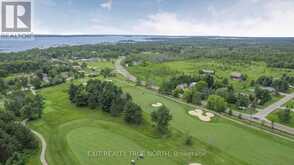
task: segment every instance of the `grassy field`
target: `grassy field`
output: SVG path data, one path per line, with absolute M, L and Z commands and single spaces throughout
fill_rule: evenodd
M 45 137 L 48 144 L 47 158 L 50 164 L 58 165 L 68 164 L 72 165 L 79 164 L 85 164 L 89 165 L 96 164 L 128 164 L 133 157 L 129 155 L 125 157 L 114 158 L 102 157 L 88 157 L 89 151 L 102 151 L 106 150 L 123 151 L 129 150 L 134 151 L 148 151 L 152 150 L 167 151 L 176 151 L 180 153 L 184 153 L 193 151 L 201 155 L 192 157 L 186 155 L 182 155 L 174 157 L 147 157 L 139 163 L 142 164 L 187 164 L 193 162 L 197 162 L 207 165 L 215 165 L 222 164 L 229 165 L 238 164 L 242 165 L 249 164 L 259 165 L 270 164 L 280 164 L 287 165 L 293 164 L 294 157 L 288 155 L 294 154 L 294 143 L 254 130 L 239 125 L 223 119 L 217 118 L 211 123 L 204 123 L 188 115 L 187 111 L 192 109 L 185 105 L 174 102 L 145 89 L 131 85 L 121 80 L 115 79 L 115 83 L 131 94 L 136 102 L 143 108 L 147 120 L 143 126 L 137 127 L 127 126 L 121 119 L 113 118 L 106 114 L 100 111 L 91 110 L 87 108 L 78 108 L 71 104 L 68 99 L 67 92 L 68 84 L 58 86 L 44 89 L 40 93 L 46 98 L 46 107 L 43 119 L 29 124 L 31 127 L 41 132 Z M 174 117 L 171 123 L 173 134 L 171 138 L 159 138 L 153 133 L 153 129 L 149 122 L 149 114 L 155 109 L 150 105 L 157 102 L 164 103 L 171 111 Z M 183 145 L 187 132 L 194 137 L 194 146 L 188 147 Z
M 113 70 L 114 66 L 113 63 L 110 61 L 94 61 L 92 62 L 88 62 L 87 65 L 91 67 L 93 67 L 99 70 L 105 68 L 112 68 Z
M 240 63 L 232 61 L 225 61 L 214 59 L 194 59 L 196 60 L 177 61 L 167 62 L 156 64 L 152 63 L 146 66 L 141 65 L 129 67 L 128 70 L 133 74 L 143 80 L 148 80 L 158 85 L 159 85 L 170 77 L 176 74 L 186 73 L 187 74 L 194 74 L 199 72 L 199 70 L 206 69 L 214 70 L 217 78 L 230 78 L 231 72 L 239 72 L 248 75 L 248 80 L 244 82 L 232 81 L 233 85 L 237 90 L 241 90 L 244 92 L 249 89 L 251 80 L 255 80 L 262 75 L 266 75 L 276 77 L 281 77 L 285 73 L 293 76 L 294 74 L 293 70 L 285 69 L 281 69 L 271 68 L 267 67 L 265 63 L 260 62 L 244 63 Z
M 176 130 L 173 130 L 173 136 L 169 138 L 159 138 L 153 133 L 153 129 L 147 121 L 144 126 L 136 127 L 128 126 L 120 119 L 111 117 L 103 112 L 91 110 L 87 108 L 78 108 L 68 102 L 67 92 L 68 84 L 44 89 L 40 92 L 46 99 L 46 106 L 45 113 L 42 120 L 31 123 L 31 127 L 41 132 L 45 137 L 48 144 L 48 149 L 47 158 L 50 164 L 58 165 L 69 164 L 73 165 L 78 164 L 85 164 L 89 165 L 103 162 L 103 164 L 128 164 L 131 158 L 136 158 L 129 156 L 116 158 L 102 157 L 88 157 L 88 151 L 107 151 L 111 150 L 118 151 L 176 151 L 180 153 L 191 152 L 202 155 L 194 157 L 190 156 L 164 157 L 146 157 L 140 164 L 180 164 L 192 162 L 200 162 L 206 164 L 233 164 L 239 161 L 211 146 L 204 144 L 195 138 L 195 142 L 193 147 L 188 147 L 183 145 L 185 136 Z

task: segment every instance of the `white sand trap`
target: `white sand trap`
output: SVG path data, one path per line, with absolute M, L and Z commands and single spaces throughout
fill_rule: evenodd
M 156 103 L 151 105 L 153 106 L 151 107 L 160 107 L 164 104 L 160 103 Z
M 213 113 L 207 112 L 204 114 L 203 115 L 203 111 L 198 109 L 193 110 L 195 111 L 189 111 L 189 113 L 192 117 L 193 116 L 197 117 L 202 121 L 208 122 L 211 121 L 211 117 L 212 119 L 215 115 Z
M 191 165 L 202 165 L 199 163 L 190 163 L 192 164 L 188 164 Z

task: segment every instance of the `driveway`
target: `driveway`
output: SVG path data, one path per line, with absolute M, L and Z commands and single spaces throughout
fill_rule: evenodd
M 254 115 L 254 117 L 262 120 L 266 119 L 267 116 L 274 111 L 278 109 L 288 102 L 289 101 L 293 99 L 294 99 L 294 93 L 290 94 L 285 94 L 284 93 L 285 97 L 276 102 L 259 112 Z

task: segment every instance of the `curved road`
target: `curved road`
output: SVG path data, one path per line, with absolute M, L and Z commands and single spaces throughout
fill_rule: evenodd
M 128 80 L 136 83 L 137 82 L 137 78 L 128 72 L 121 64 L 125 59 L 125 56 L 121 57 L 119 57 L 117 61 L 116 59 L 115 66 L 116 72 L 122 75 Z M 158 91 L 159 89 L 159 87 L 154 85 L 151 85 L 147 87 L 150 88 L 150 89 Z M 146 85 L 146 82 L 145 81 L 141 81 L 140 84 L 144 86 Z
M 118 73 L 122 75 L 130 81 L 135 82 L 137 82 L 137 78 L 129 73 L 121 64 L 125 58 L 126 57 L 119 57 L 117 61 L 116 59 L 115 66 L 115 68 Z
M 274 103 L 263 110 L 254 115 L 254 117 L 261 119 L 266 119 L 267 116 L 274 111 L 278 109 L 288 102 L 289 101 L 293 99 L 294 99 L 294 93 L 290 94 L 282 94 L 286 96 L 285 97 Z
M 46 160 L 46 154 L 47 144 L 43 136 L 38 132 L 34 130 L 29 128 L 33 134 L 34 134 L 40 139 L 41 143 L 41 148 L 42 146 L 41 150 L 40 159 L 42 165 L 48 165 L 48 164 Z M 28 120 L 28 119 L 24 120 L 20 123 L 24 126 L 26 126 L 26 124 Z
M 277 109 L 290 100 L 294 98 L 294 93 L 290 94 L 284 94 L 285 96 L 284 98 L 266 108 L 258 113 L 254 115 L 247 114 L 234 111 L 233 110 L 233 115 L 239 117 L 240 113 L 242 118 L 243 119 L 259 123 L 262 123 L 267 126 L 280 131 L 285 132 L 289 134 L 294 135 L 294 128 L 293 128 L 277 123 L 272 124 L 269 120 L 266 119 L 266 116 Z M 129 73 L 121 64 L 125 58 L 126 57 L 119 57 L 117 61 L 115 63 L 115 68 L 117 72 L 124 76 L 124 77 L 130 81 L 135 82 L 137 81 L 136 77 Z M 151 86 L 150 88 L 154 90 L 158 90 L 160 88 L 156 86 Z M 141 82 L 142 85 L 146 84 L 144 83 L 146 82 Z M 168 96 L 162 95 L 165 97 L 171 98 Z M 172 98 L 173 100 L 177 100 L 178 101 L 177 99 Z M 225 117 L 225 118 L 229 119 L 227 118 L 229 117 Z M 220 115 L 223 117 L 225 116 Z M 231 121 L 232 119 L 229 118 Z M 267 131 L 266 131 L 264 132 L 269 132 Z

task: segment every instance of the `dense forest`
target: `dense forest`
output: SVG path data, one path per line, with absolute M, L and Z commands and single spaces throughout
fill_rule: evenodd
M 25 163 L 25 157 L 27 152 L 28 154 L 30 150 L 33 150 L 37 148 L 38 143 L 37 141 L 29 129 L 23 126 L 21 123 L 17 122 L 15 117 L 12 113 L 0 112 L 0 164 L 11 165 L 24 165 Z

